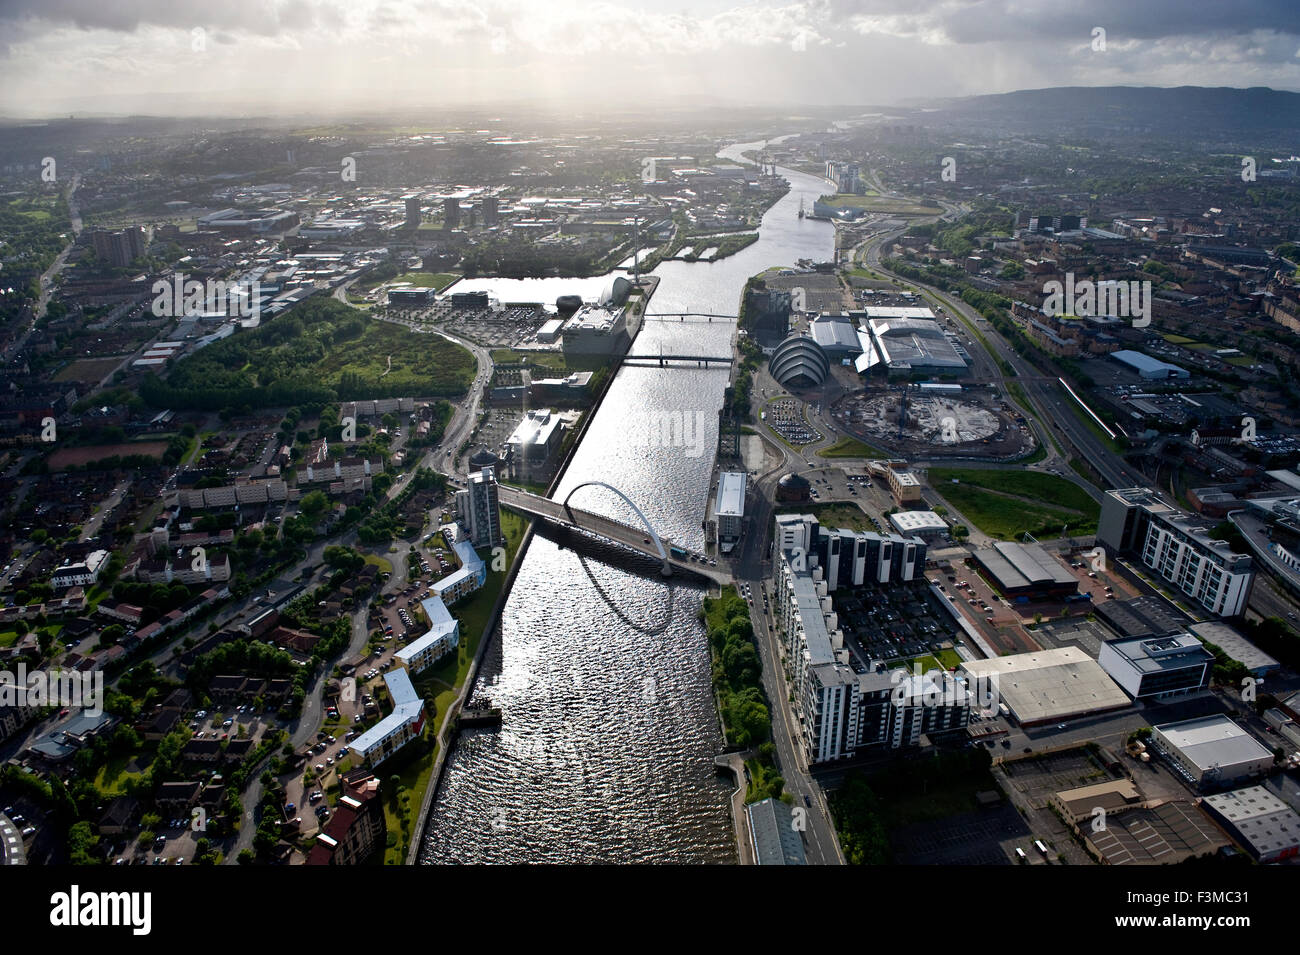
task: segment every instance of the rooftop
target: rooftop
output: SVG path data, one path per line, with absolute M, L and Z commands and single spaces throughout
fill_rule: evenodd
M 1216 715 L 1156 726 L 1155 730 L 1203 772 L 1218 766 L 1230 766 L 1259 759 L 1272 758 L 1272 754 L 1246 730 L 1226 716 Z
M 1002 699 L 1022 723 L 1036 723 L 1080 714 L 1130 706 L 1129 697 L 1090 656 L 1075 646 L 965 662 L 961 666 L 970 676 L 993 682 Z
M 722 472 L 719 476 L 717 494 L 715 504 L 715 515 L 720 516 L 743 516 L 746 487 L 746 474 L 742 472 Z

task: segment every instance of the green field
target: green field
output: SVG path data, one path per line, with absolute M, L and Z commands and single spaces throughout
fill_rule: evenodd
M 434 288 L 440 292 L 461 277 L 456 273 L 433 273 L 422 271 L 415 271 L 401 274 L 386 284 L 393 285 L 406 283 L 416 287 L 425 288 Z
M 1018 470 L 1007 471 L 951 468 L 932 468 L 929 473 L 930 485 L 979 529 L 990 536 L 1012 540 L 1028 532 L 1035 536 L 1056 536 L 1066 524 L 1073 535 L 1095 533 L 1100 507 L 1084 490 L 1071 482 L 1054 475 Z
M 322 381 L 336 387 L 350 376 L 356 376 L 363 383 L 362 390 L 381 389 L 387 393 L 424 395 L 464 393 L 473 379 L 476 364 L 470 351 L 439 336 L 422 335 L 390 323 L 368 323 L 360 340 L 334 350 L 315 366 Z
M 305 301 L 270 323 L 218 342 L 176 363 L 165 382 L 150 375 L 140 385 L 141 397 L 155 406 L 189 409 L 218 409 L 229 406 L 272 407 L 298 403 L 404 396 L 458 396 L 464 394 L 475 376 L 476 362 L 469 351 L 439 336 L 424 335 L 392 323 L 368 321 L 364 313 L 330 298 L 315 297 Z
M 777 513 L 812 514 L 816 516 L 821 526 L 874 532 L 876 529 L 868 515 L 855 505 L 848 503 L 835 503 L 831 504 L 812 504 L 805 506 L 782 506 Z
M 843 437 L 830 446 L 816 453 L 823 458 L 886 458 L 886 454 L 866 443 L 850 437 Z
M 870 212 L 877 212 L 889 214 L 918 215 L 933 215 L 942 210 L 940 206 L 927 206 L 904 199 L 893 199 L 872 195 L 836 194 L 822 196 L 820 201 L 833 206 L 860 208 Z

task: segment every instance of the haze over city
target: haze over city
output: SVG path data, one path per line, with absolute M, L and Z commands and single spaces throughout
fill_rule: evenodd
M 503 923 L 532 924 L 519 897 L 430 866 L 701 867 L 722 887 L 736 866 L 889 867 L 852 929 L 891 926 L 921 905 L 1002 937 L 1050 939 L 1154 927 L 1281 933 L 1294 922 L 1287 870 L 1300 865 L 1300 0 L 227 0 L 0 0 L 0 894 L 19 945 L 28 929 L 117 928 L 120 937 L 352 937 L 388 955 L 417 924 L 421 945 L 446 944 L 459 909 L 411 894 L 451 877 Z M 715 911 L 755 912 L 711 892 Z
M 1300 88 L 1300 7 L 1286 0 L 1241 4 L 1204 0 L 1106 0 L 1067 7 L 1053 0 L 910 0 L 656 3 L 645 0 L 515 0 L 208 2 L 201 0 L 8 0 L 0 5 L 0 115 L 32 117 L 71 114 L 263 115 L 283 113 L 340 114 L 430 106 L 528 102 L 552 109 L 712 105 L 879 104 L 1054 86 L 1179 85 Z M 1105 29 L 1105 51 L 1094 48 L 1097 27 Z

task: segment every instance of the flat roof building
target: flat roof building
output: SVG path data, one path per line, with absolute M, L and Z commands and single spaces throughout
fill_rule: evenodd
M 563 419 L 549 408 L 528 410 L 504 444 L 512 453 L 511 459 L 517 467 L 525 471 L 545 467 L 562 444 L 564 431 Z
M 908 536 L 929 537 L 940 536 L 947 533 L 948 525 L 945 519 L 932 510 L 900 511 L 889 515 L 890 522 L 900 534 Z
M 1245 666 L 1254 676 L 1261 677 L 1280 668 L 1279 662 L 1250 642 L 1234 627 L 1221 621 L 1207 621 L 1190 625 L 1189 630 L 1204 641 L 1217 647 L 1229 657 Z
M 1128 696 L 1094 660 L 1078 647 L 1060 648 L 964 662 L 960 668 L 973 678 L 995 685 L 1002 700 L 1022 725 L 1032 726 L 1083 715 L 1121 709 L 1131 705 Z
M 911 471 L 904 469 L 897 469 L 890 467 L 887 471 L 887 480 L 896 501 L 900 505 L 912 503 L 922 500 L 922 486 L 918 477 Z
M 1186 633 L 1141 639 L 1113 640 L 1102 644 L 1098 660 L 1103 669 L 1134 699 L 1164 699 L 1195 692 L 1208 686 L 1215 659 L 1195 636 Z
M 810 324 L 810 330 L 814 339 L 831 358 L 854 358 L 863 351 L 851 317 L 846 314 L 823 313 Z
M 740 539 L 744 516 L 747 476 L 745 472 L 722 472 L 719 476 L 714 512 L 716 527 L 716 539 L 720 551 L 727 554 Z
M 1153 745 L 1188 782 L 1197 787 L 1226 784 L 1247 777 L 1264 773 L 1274 765 L 1274 755 L 1241 726 L 1226 716 L 1215 715 L 1153 727 Z
M 1261 785 L 1208 796 L 1202 800 L 1202 806 L 1258 863 L 1269 863 L 1300 856 L 1300 814 Z

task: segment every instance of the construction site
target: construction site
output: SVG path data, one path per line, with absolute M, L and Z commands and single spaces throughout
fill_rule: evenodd
M 831 412 L 837 426 L 845 432 L 887 452 L 904 458 L 949 456 L 965 458 L 977 457 L 998 460 L 1013 459 L 1032 451 L 1036 443 L 1024 420 L 991 389 L 945 386 L 932 390 L 925 385 L 884 386 L 880 385 L 853 392 L 835 401 Z

